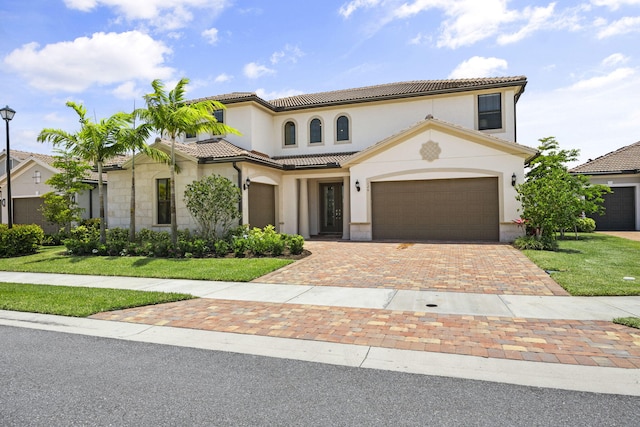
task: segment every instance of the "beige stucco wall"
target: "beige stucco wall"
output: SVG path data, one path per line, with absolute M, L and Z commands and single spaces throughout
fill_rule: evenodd
M 136 159 L 135 167 L 136 179 L 136 226 L 137 230 L 145 228 L 160 231 L 170 231 L 170 224 L 157 224 L 157 210 L 156 179 L 170 178 L 170 171 L 168 166 L 141 156 Z M 230 179 L 233 183 L 237 183 L 237 173 L 231 164 L 218 164 L 198 165 L 195 161 L 178 156 L 175 161 L 180 168 L 180 172 L 175 174 L 176 198 L 176 212 L 178 228 L 195 230 L 197 225 L 184 203 L 184 194 L 187 185 L 207 175 L 218 174 Z M 130 221 L 131 169 L 122 170 L 109 172 L 109 194 L 110 200 L 108 212 L 109 227 L 117 227 L 128 228 Z

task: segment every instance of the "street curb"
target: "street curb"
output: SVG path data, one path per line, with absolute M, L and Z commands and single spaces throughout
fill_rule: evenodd
M 83 335 L 122 340 L 264 356 L 346 366 L 385 370 L 417 374 L 461 378 L 520 385 L 600 393 L 640 396 L 640 369 L 584 366 L 490 358 L 353 345 L 208 331 L 161 326 L 146 325 L 100 320 L 8 311 L 0 310 L 0 325 Z

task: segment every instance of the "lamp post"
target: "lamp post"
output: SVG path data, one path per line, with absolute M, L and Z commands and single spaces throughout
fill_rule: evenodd
M 7 192 L 6 199 L 7 197 L 8 219 L 8 228 L 12 228 L 13 222 L 11 187 L 10 172 L 11 163 L 10 152 L 9 124 L 9 123 L 13 118 L 16 112 L 8 106 L 0 109 L 0 115 L 6 123 L 6 165 L 7 187 Z

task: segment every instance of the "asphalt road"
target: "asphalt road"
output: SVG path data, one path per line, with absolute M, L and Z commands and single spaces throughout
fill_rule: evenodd
M 170 346 L 166 346 L 12 327 L 0 326 L 0 426 L 289 426 L 440 426 L 637 426 L 640 419 L 640 398 L 547 389 L 329 365 Z

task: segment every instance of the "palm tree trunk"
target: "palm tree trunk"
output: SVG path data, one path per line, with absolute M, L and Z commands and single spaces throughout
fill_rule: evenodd
M 100 225 L 100 241 L 102 244 L 106 244 L 106 228 L 105 219 L 104 196 L 102 170 L 103 165 L 102 161 L 97 161 L 98 177 L 98 185 L 99 203 Z
M 175 137 L 172 137 L 171 144 L 171 160 L 170 183 L 170 207 L 171 229 L 171 239 L 174 246 L 177 246 L 177 221 L 176 208 L 175 185 Z
M 135 149 L 132 156 L 131 192 L 130 207 L 130 220 L 129 239 L 131 243 L 135 241 L 136 228 L 135 219 Z

